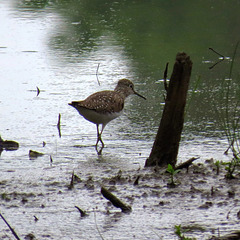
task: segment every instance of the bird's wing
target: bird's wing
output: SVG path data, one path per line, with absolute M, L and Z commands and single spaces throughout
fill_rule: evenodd
M 113 91 L 101 91 L 103 92 L 98 92 L 93 94 L 88 97 L 83 101 L 81 101 L 77 102 L 76 107 L 82 107 L 94 110 L 98 112 L 110 112 L 108 113 L 116 112 L 121 112 L 124 106 L 124 100 L 120 95 Z

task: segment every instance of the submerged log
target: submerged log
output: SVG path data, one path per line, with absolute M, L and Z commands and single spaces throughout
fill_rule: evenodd
M 214 237 L 216 236 L 214 236 L 208 240 L 239 240 L 240 238 L 240 231 L 238 230 L 235 231 L 229 234 L 222 236 Z
M 127 205 L 120 200 L 115 196 L 108 190 L 106 188 L 102 187 L 101 190 L 102 195 L 112 203 L 115 207 L 120 208 L 121 208 L 122 212 L 129 212 L 131 211 L 131 207 Z
M 181 169 L 186 168 L 188 172 L 188 169 L 193 162 L 194 161 L 198 159 L 199 159 L 199 157 L 195 158 L 194 156 L 193 158 L 191 158 L 188 160 L 175 167 L 175 170 L 177 170 Z
M 169 86 L 165 87 L 167 94 L 165 101 L 165 104 L 159 128 L 149 157 L 146 161 L 145 166 L 164 166 L 168 164 L 175 166 L 177 159 L 179 144 L 183 127 L 184 119 L 184 111 L 186 103 L 187 94 L 190 78 L 192 66 L 192 62 L 187 54 L 183 53 L 178 53 L 176 57 L 176 61 L 174 65 L 173 71 L 170 79 Z
M 32 160 L 33 160 L 44 155 L 44 153 L 39 152 L 31 150 L 29 150 L 29 159 Z

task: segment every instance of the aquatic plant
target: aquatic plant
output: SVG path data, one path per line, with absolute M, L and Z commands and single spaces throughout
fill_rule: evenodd
M 214 163 L 216 167 L 216 174 L 219 175 L 220 168 L 221 162 L 218 160 Z
M 234 158 L 232 158 L 232 160 L 228 162 L 222 164 L 227 166 L 224 168 L 228 171 L 227 172 L 225 175 L 226 178 L 229 179 L 233 179 L 235 178 L 233 174 L 236 168 L 236 167 L 239 163 L 239 158 L 238 160 Z
M 223 100 L 221 108 L 217 110 L 218 115 L 221 123 L 223 127 L 225 135 L 227 138 L 229 146 L 225 152 L 226 156 L 230 149 L 233 156 L 231 160 L 227 164 L 226 169 L 227 171 L 226 178 L 234 178 L 233 174 L 236 170 L 236 166 L 240 163 L 240 118 L 239 114 L 240 96 L 240 88 L 238 83 L 239 79 L 239 75 L 234 78 L 233 71 L 237 50 L 240 42 L 237 42 L 233 54 L 228 77 L 223 79 L 221 89 L 223 89 L 221 93 L 221 99 Z
M 181 225 L 175 225 L 175 234 L 178 236 L 179 240 L 193 240 L 196 238 L 189 238 L 184 236 L 183 232 L 186 232 L 187 230 L 182 231 L 184 230 L 182 229 Z
M 181 171 L 180 169 L 174 169 L 174 167 L 170 164 L 169 163 L 166 171 L 169 173 L 170 173 L 170 180 L 168 184 L 169 187 L 174 187 L 176 186 L 176 182 L 174 181 L 174 177 L 177 173 Z
M 223 122 L 225 129 L 225 133 L 227 137 L 229 144 L 229 146 L 225 153 L 227 154 L 228 150 L 231 149 L 233 156 L 235 159 L 239 159 L 240 153 L 240 118 L 238 113 L 240 101 L 239 94 L 239 84 L 234 84 L 232 79 L 233 73 L 233 68 L 236 54 L 239 43 L 239 41 L 236 45 L 232 59 L 232 62 L 230 68 L 229 77 L 229 81 L 227 81 L 227 89 L 225 95 L 225 118 Z M 230 103 L 233 107 L 233 110 L 231 115 Z M 233 100 L 230 95 L 231 94 L 235 98 L 233 102 Z M 232 90 L 235 89 L 235 94 L 230 90 Z

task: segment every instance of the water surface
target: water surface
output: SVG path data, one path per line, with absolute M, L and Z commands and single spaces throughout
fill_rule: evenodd
M 162 79 L 166 62 L 170 62 L 169 77 L 177 52 L 184 51 L 189 54 L 193 62 L 193 69 L 184 129 L 178 160 L 180 162 L 193 157 L 200 157 L 200 162 L 210 158 L 217 160 L 228 160 L 229 156 L 222 155 L 228 145 L 218 112 L 225 105 L 221 98 L 224 84 L 228 78 L 234 49 L 239 38 L 238 26 L 240 5 L 238 1 L 207 1 L 201 2 L 183 1 L 179 2 L 153 1 L 60 1 L 11 1 L 0 2 L 0 67 L 0 133 L 3 139 L 15 140 L 21 145 L 17 151 L 2 151 L 0 159 L 2 193 L 10 194 L 11 201 L 4 201 L 1 211 L 8 217 L 19 232 L 27 233 L 35 230 L 33 215 L 41 215 L 43 220 L 36 223 L 38 227 L 36 233 L 44 239 L 99 239 L 93 214 L 85 222 L 85 230 L 79 238 L 79 231 L 74 228 L 78 217 L 71 224 L 67 220 L 73 217 L 74 205 L 82 204 L 83 209 L 90 209 L 94 206 L 99 206 L 101 212 L 103 207 L 93 193 L 73 191 L 66 195 L 66 187 L 69 183 L 73 171 L 83 178 L 114 175 L 120 169 L 124 171 L 134 171 L 143 166 L 150 152 L 162 113 L 164 90 Z M 148 99 L 145 101 L 133 95 L 126 102 L 124 115 L 109 123 L 104 132 L 103 137 L 106 146 L 101 157 L 97 156 L 94 147 L 96 139 L 96 127 L 81 117 L 66 103 L 76 100 L 80 100 L 97 91 L 114 88 L 118 80 L 127 77 L 135 83 L 136 90 Z M 232 78 L 232 106 L 234 106 L 239 87 L 239 71 L 236 67 L 239 62 L 239 50 L 235 59 Z M 98 213 L 99 222 L 106 224 L 106 231 L 110 228 L 110 237 L 122 231 L 121 227 L 116 229 L 110 224 L 112 219 Z M 30 161 L 27 153 L 30 149 L 45 153 L 43 157 Z M 208 49 L 212 47 L 228 58 L 211 69 L 208 68 L 219 60 L 219 56 Z M 61 138 L 56 127 L 59 113 L 61 114 Z M 178 221 L 164 225 L 169 236 L 174 232 L 169 227 Z M 31 194 L 35 194 L 32 201 L 25 205 L 21 203 L 23 198 L 31 198 Z M 150 237 L 158 239 L 152 230 L 145 233 L 146 238 Z M 124 227 L 130 218 L 120 217 Z M 1 223 L 0 229 L 4 229 L 2 237 L 7 232 L 5 224 Z M 135 222 L 143 228 L 147 227 L 144 222 Z M 99 65 L 98 73 L 99 85 L 95 74 Z M 118 238 L 128 240 L 127 235 Z M 37 97 L 37 86 L 41 91 Z M 140 228 L 134 228 L 137 234 Z M 54 161 L 51 165 L 50 155 Z

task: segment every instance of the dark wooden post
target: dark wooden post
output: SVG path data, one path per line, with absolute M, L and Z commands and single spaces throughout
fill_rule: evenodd
M 184 119 L 184 111 L 186 103 L 187 94 L 190 78 L 192 66 L 192 63 L 189 56 L 184 53 L 177 53 L 176 60 L 170 80 L 169 85 L 166 89 L 167 93 L 165 104 L 159 128 L 149 157 L 146 161 L 145 166 L 161 166 L 169 164 L 175 166 L 177 159 L 179 144 L 183 127 Z

